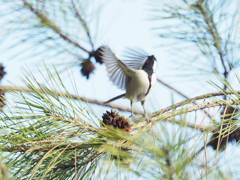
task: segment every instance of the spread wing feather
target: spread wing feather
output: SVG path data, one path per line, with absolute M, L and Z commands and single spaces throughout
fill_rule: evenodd
M 137 49 L 127 48 L 127 49 L 124 54 L 124 56 L 128 59 L 124 60 L 125 64 L 135 69 L 142 69 L 142 67 L 148 57 L 148 55 L 145 51 L 141 49 Z
M 134 75 L 136 74 L 136 70 L 141 69 L 148 56 L 142 51 L 137 51 L 129 48 L 127 52 L 126 50 L 127 55 L 125 57 L 129 58 L 128 59 L 124 61 L 119 60 L 111 50 L 108 46 L 102 46 L 102 56 L 103 60 L 106 65 L 110 80 L 118 87 L 121 89 L 125 90 L 126 86 Z
M 120 61 L 111 50 L 109 47 L 105 46 L 103 46 L 102 49 L 102 56 L 103 60 L 106 65 L 109 76 L 111 81 L 119 88 L 124 90 L 129 81 L 130 77 L 134 75 L 136 72 L 136 70 Z

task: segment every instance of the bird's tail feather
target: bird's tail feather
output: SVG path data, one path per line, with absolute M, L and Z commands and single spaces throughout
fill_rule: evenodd
M 123 97 L 125 96 L 125 92 L 124 94 L 122 94 L 111 99 L 103 103 L 108 103 Z

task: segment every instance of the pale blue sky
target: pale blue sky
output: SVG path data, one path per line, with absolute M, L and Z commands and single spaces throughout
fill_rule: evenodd
M 105 5 L 97 21 L 93 20 L 90 24 L 90 29 L 94 37 L 97 33 L 95 48 L 106 42 L 120 58 L 125 48 L 129 47 L 133 48 L 138 47 L 150 53 L 155 55 L 158 61 L 158 65 L 157 74 L 159 78 L 181 91 L 189 97 L 194 97 L 209 92 L 218 91 L 206 82 L 212 79 L 212 76 L 204 76 L 198 79 L 194 77 L 189 78 L 181 77 L 182 74 L 172 69 L 178 64 L 178 60 L 173 62 L 174 57 L 176 59 L 175 54 L 169 53 L 165 47 L 169 46 L 169 41 L 161 39 L 157 36 L 157 30 L 153 31 L 152 29 L 159 26 L 159 23 L 167 23 L 164 21 L 156 21 L 150 20 L 152 17 L 151 8 L 149 1 L 134 1 L 136 0 L 126 1 L 118 0 L 106 2 L 108 1 L 102 0 L 90 7 L 90 12 L 100 4 L 104 3 Z M 48 56 L 41 55 L 30 57 L 33 51 L 28 51 L 19 56 L 12 59 L 17 52 L 25 52 L 31 44 L 22 44 L 16 48 L 5 51 L 5 47 L 14 44 L 14 43 L 18 37 L 10 37 L 4 43 L 0 44 L 0 58 L 6 67 L 7 74 L 2 83 L 4 85 L 9 85 L 11 82 L 19 86 L 23 86 L 19 78 L 22 74 L 21 69 L 27 66 L 36 76 L 40 82 L 44 82 L 37 70 L 39 67 L 43 73 L 44 71 L 42 60 L 49 66 L 51 63 L 59 63 L 63 62 L 64 56 L 56 59 L 48 58 Z M 110 82 L 104 65 L 97 64 L 97 69 L 94 74 L 90 76 L 90 81 L 80 75 L 80 68 L 76 67 L 72 69 L 68 68 L 73 74 L 79 91 L 79 95 L 104 101 L 123 93 Z M 183 98 L 175 94 L 170 90 L 164 86 L 158 83 L 155 88 L 150 98 L 146 103 L 146 108 L 150 113 L 170 105 L 173 102 L 178 102 L 184 99 Z M 129 100 L 125 99 L 114 101 L 115 103 L 130 107 Z M 67 86 L 71 86 L 67 73 L 63 72 L 61 74 Z M 99 108 L 99 116 L 105 108 Z M 141 109 L 140 103 L 137 103 L 136 108 Z M 74 93 L 74 91 L 69 87 L 70 92 Z M 194 53 L 190 48 L 189 53 Z M 98 29 L 96 29 L 96 24 L 98 24 Z M 68 67 L 68 65 L 64 65 L 64 67 Z
M 108 4 L 104 8 L 99 19 L 99 24 L 97 36 L 98 36 L 96 46 L 97 47 L 105 43 L 109 44 L 118 57 L 122 57 L 121 56 L 126 47 L 139 47 L 156 56 L 158 60 L 158 76 L 163 79 L 168 76 L 167 71 L 169 70 L 168 63 L 170 61 L 167 54 L 157 46 L 165 44 L 149 29 L 154 27 L 154 22 L 148 20 L 148 11 L 146 7 L 146 2 L 142 1 L 122 1 L 118 0 Z M 92 98 L 96 98 L 104 101 L 122 92 L 112 85 L 107 76 L 104 65 L 97 65 L 97 69 L 94 74 L 90 76 L 90 80 L 88 82 L 85 78 L 80 76 L 79 69 L 78 67 L 74 68 L 74 75 L 78 83 L 81 90 L 80 94 Z M 50 62 L 59 63 L 59 59 L 50 59 L 47 57 L 42 56 L 28 57 L 32 54 L 29 51 L 18 57 L 12 60 L 13 54 L 17 51 L 26 51 L 27 45 L 23 44 L 14 50 L 15 51 L 10 50 L 0 55 L 0 59 L 3 59 L 4 64 L 6 67 L 7 74 L 3 81 L 3 84 L 7 85 L 9 80 L 10 81 L 17 85 L 21 85 L 21 83 L 17 77 L 21 76 L 21 72 L 22 66 L 27 66 L 35 72 L 40 66 L 35 64 L 40 63 L 43 59 L 48 65 Z M 169 90 L 165 88 L 161 88 L 161 94 L 159 100 L 167 96 L 163 94 L 170 95 Z M 13 38 L 9 38 L 5 43 L 10 44 L 15 41 L 15 37 Z M 94 27 L 96 22 L 92 21 L 90 26 Z M 158 106 L 164 106 L 162 102 L 157 102 Z M 0 48 L 4 49 L 5 45 L 1 43 Z M 123 103 L 128 105 L 128 100 L 124 100 Z M 67 79 L 66 76 L 63 75 Z

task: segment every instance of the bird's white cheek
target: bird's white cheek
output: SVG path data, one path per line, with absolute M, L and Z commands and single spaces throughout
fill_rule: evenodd
M 153 74 L 152 75 L 152 82 L 151 80 L 152 87 L 154 87 L 156 83 L 157 79 L 157 77 L 155 73 Z
M 156 72 L 157 64 L 156 60 L 155 62 L 154 60 L 153 68 L 153 72 Z

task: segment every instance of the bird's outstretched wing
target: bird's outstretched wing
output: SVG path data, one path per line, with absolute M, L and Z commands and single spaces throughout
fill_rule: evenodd
M 124 63 L 130 67 L 131 67 L 135 69 L 142 69 L 142 67 L 147 59 L 149 55 L 145 51 L 141 49 L 137 49 L 127 48 L 127 49 L 124 54 L 124 56 L 128 59 L 124 60 Z
M 119 88 L 124 90 L 126 87 L 126 86 L 133 75 L 134 76 L 136 73 L 136 69 L 135 69 L 132 67 L 131 67 L 125 63 L 118 59 L 108 46 L 102 46 L 101 50 L 102 50 L 101 54 L 103 60 L 106 65 L 108 73 L 110 78 L 116 86 L 120 87 Z

